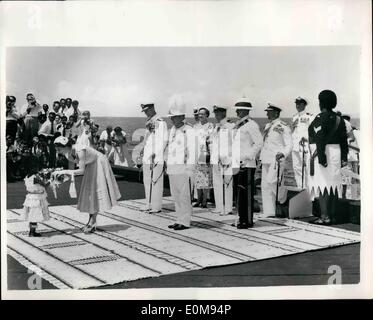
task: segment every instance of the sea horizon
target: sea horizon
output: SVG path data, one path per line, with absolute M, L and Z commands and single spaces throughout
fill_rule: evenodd
M 129 139 L 129 141 L 139 139 L 137 134 L 135 138 L 132 137 L 134 132 L 139 129 L 145 129 L 146 116 L 138 117 L 105 116 L 92 116 L 93 121 L 99 125 L 99 135 L 110 124 L 113 128 L 120 127 L 124 131 Z M 264 117 L 252 117 L 257 122 L 262 132 L 263 131 L 265 124 L 268 123 L 268 119 Z M 350 123 L 354 126 L 359 128 L 360 122 L 360 118 L 352 118 Z M 172 125 L 171 120 L 165 116 L 165 120 L 169 129 Z M 283 117 L 282 120 L 288 123 L 292 122 L 290 118 Z M 194 118 L 186 117 L 187 122 L 194 123 Z M 212 123 L 216 122 L 215 118 L 211 117 L 207 120 Z M 235 121 L 238 118 L 231 117 L 227 117 L 231 120 Z

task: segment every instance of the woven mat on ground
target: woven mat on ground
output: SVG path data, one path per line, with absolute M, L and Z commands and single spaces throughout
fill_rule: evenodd
M 86 222 L 89 215 L 79 213 L 74 206 L 60 206 L 50 207 L 51 219 L 39 225 L 38 230 L 43 233 L 43 237 L 37 238 L 28 237 L 28 223 L 20 220 L 21 209 L 7 210 L 8 253 L 26 267 L 37 266 L 37 273 L 57 287 L 63 289 L 74 288 L 74 289 L 95 287 L 144 278 L 189 271 L 213 266 L 233 264 L 294 254 L 302 252 L 353 243 L 360 241 L 361 234 L 331 227 L 317 226 L 296 220 L 255 217 L 255 227 L 247 230 L 239 230 L 230 225 L 236 221 L 236 216 L 221 216 L 211 213 L 209 209 L 196 209 L 193 214 L 191 228 L 179 232 L 167 227 L 175 221 L 174 203 L 171 198 L 165 198 L 162 213 L 149 214 L 139 211 L 145 200 L 130 200 L 120 202 L 118 206 L 98 217 L 99 228 L 96 233 L 85 235 L 80 229 Z

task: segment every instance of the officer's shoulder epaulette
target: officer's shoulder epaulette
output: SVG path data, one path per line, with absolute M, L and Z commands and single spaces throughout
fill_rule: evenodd
M 188 126 L 193 127 L 193 125 L 191 123 L 187 122 L 185 122 L 185 125 Z
M 160 117 L 155 120 L 157 121 L 166 121 L 162 118 Z
M 288 123 L 282 120 L 281 119 L 280 124 L 284 126 L 288 126 Z
M 294 113 L 292 117 L 294 117 L 298 115 L 298 113 L 295 113 L 295 115 Z

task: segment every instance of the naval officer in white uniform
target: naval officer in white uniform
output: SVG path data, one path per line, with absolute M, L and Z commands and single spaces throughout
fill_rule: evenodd
M 232 130 L 235 125 L 227 120 L 227 107 L 223 106 L 214 106 L 213 111 L 217 122 L 211 135 L 210 144 L 210 161 L 212 165 L 214 194 L 216 207 L 212 212 L 222 215 L 232 214 L 233 196 L 233 183 L 232 160 L 232 145 L 233 141 Z
M 175 202 L 175 209 L 177 216 L 176 222 L 168 227 L 177 230 L 183 230 L 190 227 L 192 211 L 191 197 L 192 193 L 192 184 L 191 177 L 193 177 L 195 157 L 195 132 L 192 126 L 185 122 L 185 106 L 183 102 L 178 100 L 171 104 L 168 116 L 171 120 L 173 124 L 169 134 L 168 146 L 165 151 L 166 155 L 167 171 L 170 183 L 171 195 Z
M 252 108 L 252 104 L 248 100 L 243 98 L 238 101 L 235 105 L 236 112 L 239 119 L 235 124 L 233 128 L 233 168 L 238 168 L 237 178 L 235 178 L 235 190 L 237 190 L 237 202 L 236 206 L 238 211 L 239 221 L 237 225 L 238 230 L 253 227 L 254 200 L 255 188 L 255 182 L 254 178 L 256 166 L 256 158 L 261 149 L 263 143 L 263 139 L 258 124 L 250 118 L 249 114 Z
M 263 147 L 261 151 L 260 158 L 262 166 L 262 177 L 261 181 L 263 213 L 262 217 L 276 216 L 276 192 L 278 165 L 280 165 L 280 182 L 278 190 L 278 200 L 280 204 L 285 203 L 287 198 L 287 191 L 284 186 L 282 176 L 284 168 L 285 160 L 291 153 L 292 147 L 291 129 L 287 124 L 280 119 L 280 113 L 282 109 L 272 104 L 268 104 L 268 107 L 264 110 L 267 111 L 267 116 L 270 122 L 266 124 L 264 131 L 263 142 Z
M 168 136 L 167 123 L 157 114 L 153 103 L 149 103 L 147 104 L 141 104 L 142 112 L 144 112 L 147 117 L 146 126 L 146 134 L 144 140 L 144 146 L 142 162 L 143 164 L 143 178 L 146 200 L 146 204 L 141 210 L 150 213 L 160 212 L 162 207 L 163 188 L 164 166 L 164 150 L 166 146 Z
M 306 164 L 308 163 L 309 153 L 307 152 L 309 148 L 308 145 L 308 128 L 313 119 L 312 114 L 306 112 L 307 100 L 302 97 L 298 97 L 295 101 L 297 112 L 292 118 L 291 131 L 292 129 L 292 138 L 293 144 L 292 157 L 293 169 L 296 182 L 298 189 L 305 189 L 307 186 L 307 177 Z

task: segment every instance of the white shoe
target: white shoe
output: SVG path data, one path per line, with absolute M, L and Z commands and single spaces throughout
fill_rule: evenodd
M 213 209 L 212 211 L 211 209 L 211 213 L 218 214 L 222 213 L 218 210 L 217 209 Z
M 271 215 L 265 214 L 262 214 L 258 215 L 258 218 L 271 218 L 275 217 L 275 214 Z
M 234 214 L 231 212 L 227 212 L 229 213 L 219 213 L 220 216 L 225 216 Z

